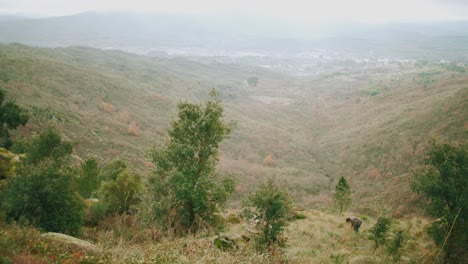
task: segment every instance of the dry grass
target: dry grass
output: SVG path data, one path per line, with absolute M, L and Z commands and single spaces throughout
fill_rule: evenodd
M 255 252 L 251 243 L 241 239 L 241 235 L 251 236 L 251 230 L 254 230 L 254 224 L 244 221 L 231 223 L 223 234 L 235 240 L 240 249 L 223 252 L 216 247 L 213 242 L 215 236 L 201 234 L 195 237 L 177 238 L 172 239 L 162 237 L 159 241 L 151 242 L 148 230 L 131 227 L 127 230 L 133 232 L 133 237 L 126 236 L 114 229 L 122 228 L 122 224 L 114 221 L 113 232 L 104 232 L 100 231 L 97 240 L 97 245 L 103 247 L 106 251 L 106 260 L 110 263 L 249 263 L 404 263 L 413 262 L 417 263 L 435 249 L 433 244 L 423 230 L 429 221 L 424 219 L 416 218 L 393 220 L 392 230 L 404 230 L 407 235 L 406 243 L 401 252 L 401 258 L 399 262 L 394 262 L 392 256 L 388 255 L 385 248 L 374 250 L 374 242 L 369 240 L 370 230 L 375 223 L 375 219 L 366 217 L 359 233 L 354 232 L 350 226 L 346 225 L 345 217 L 352 214 L 340 215 L 329 214 L 321 211 L 313 210 L 299 212 L 305 215 L 305 219 L 293 221 L 286 230 L 288 245 L 282 254 L 272 259 Z M 232 209 L 227 215 L 236 214 Z

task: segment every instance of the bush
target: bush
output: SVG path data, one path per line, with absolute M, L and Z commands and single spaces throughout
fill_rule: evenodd
M 398 230 L 394 236 L 394 237 L 389 243 L 387 247 L 387 252 L 391 255 L 392 255 L 395 262 L 399 261 L 399 260 L 401 256 L 400 251 L 406 242 L 406 238 L 404 233 L 402 230 Z
M 100 187 L 101 181 L 99 177 L 100 171 L 97 160 L 96 158 L 89 158 L 83 162 L 80 166 L 77 171 L 77 177 L 75 178 L 75 182 L 77 189 L 78 193 L 84 198 L 90 198 L 99 187 Z
M 46 231 L 60 232 L 75 235 L 79 232 L 83 221 L 83 211 L 84 205 L 82 201 L 72 188 L 73 174 L 68 165 L 67 158 L 71 153 L 72 145 L 70 142 L 63 141 L 60 135 L 53 129 L 48 129 L 35 138 L 28 142 L 26 150 L 26 158 L 22 159 L 18 165 L 16 171 L 17 176 L 12 178 L 7 181 L 7 187 L 3 208 L 7 213 L 8 217 L 18 221 L 25 221 L 35 225 Z
M 136 173 L 131 173 L 125 170 L 118 174 L 116 179 L 112 181 L 108 181 L 103 183 L 101 189 L 102 200 L 106 204 L 109 211 L 114 212 L 121 214 L 126 213 L 131 213 L 131 207 L 135 205 L 139 202 L 139 195 L 142 190 L 141 176 Z
M 5 199 L 5 205 L 8 216 L 18 221 L 23 218 L 30 223 L 46 231 L 59 232 L 74 235 L 78 234 L 82 225 L 83 215 L 83 202 L 72 188 L 72 174 L 59 167 L 50 160 L 46 160 L 35 166 L 25 166 L 18 172 L 18 176 L 14 177 L 8 181 L 8 189 Z
M 387 237 L 387 233 L 389 229 L 391 221 L 390 219 L 382 217 L 380 217 L 375 225 L 371 230 L 371 231 L 373 235 L 372 239 L 374 240 L 375 245 L 375 249 L 376 249 L 380 246 L 385 245 Z
M 286 191 L 276 186 L 273 180 L 269 179 L 268 181 L 262 184 L 256 192 L 248 197 L 244 204 L 246 216 L 250 218 L 254 216 L 257 218 L 258 222 L 256 227 L 259 232 L 255 237 L 255 244 L 256 248 L 259 252 L 274 251 L 276 247 L 284 247 L 286 244 L 286 239 L 283 235 L 284 228 L 285 228 L 290 220 L 289 216 L 292 212 L 293 207 L 293 203 L 291 198 Z
M 428 198 L 430 202 L 429 201 L 428 212 L 439 219 L 429 226 L 428 233 L 434 240 L 438 246 L 442 246 L 446 253 L 445 262 L 451 262 L 456 263 L 468 259 L 468 223 L 468 192 L 465 190 L 468 185 L 468 145 L 466 141 L 458 144 L 454 143 L 438 143 L 431 140 L 425 161 L 425 166 L 419 170 L 415 172 L 412 189 Z
M 10 147 L 12 143 L 10 137 L 9 130 L 15 129 L 21 125 L 25 125 L 30 117 L 26 114 L 24 110 L 14 103 L 9 101 L 5 102 L 5 98 L 6 92 L 0 88 L 0 147 L 4 147 L 6 148 Z

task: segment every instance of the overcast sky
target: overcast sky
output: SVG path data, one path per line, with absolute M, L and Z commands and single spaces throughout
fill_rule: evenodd
M 51 16 L 68 15 L 88 11 L 122 11 L 145 12 L 184 13 L 221 13 L 251 15 L 255 16 L 259 15 L 273 17 L 280 19 L 312 22 L 351 21 L 372 23 L 395 22 L 423 21 L 468 19 L 468 0 L 0 0 L 0 13 Z

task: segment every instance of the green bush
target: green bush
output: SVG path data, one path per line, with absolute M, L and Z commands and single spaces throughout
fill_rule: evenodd
M 406 242 L 406 237 L 404 231 L 400 230 L 398 230 L 394 235 L 393 239 L 389 241 L 387 248 L 387 252 L 391 255 L 392 255 L 395 262 L 399 261 L 401 254 L 400 252 L 402 247 L 403 247 Z
M 380 246 L 385 245 L 387 237 L 387 233 L 390 227 L 391 221 L 389 218 L 380 217 L 377 222 L 371 230 L 372 234 L 372 238 L 374 241 L 375 245 L 375 249 L 376 249 Z
M 23 109 L 14 103 L 10 101 L 5 101 L 6 92 L 0 88 L 0 147 L 4 147 L 6 148 L 10 147 L 12 143 L 10 137 L 9 130 L 15 129 L 21 125 L 25 125 L 29 118 Z
M 292 199 L 286 191 L 276 185 L 272 179 L 270 179 L 262 184 L 256 192 L 248 197 L 246 201 L 244 201 L 244 212 L 246 216 L 250 218 L 255 217 L 258 222 L 256 227 L 259 232 L 255 237 L 255 243 L 256 249 L 260 252 L 271 251 L 278 247 L 285 247 L 286 243 L 286 239 L 283 235 L 284 228 L 287 226 L 293 207 Z
M 77 175 L 75 179 L 75 184 L 77 188 L 78 193 L 84 198 L 90 198 L 100 186 L 101 182 L 100 176 L 100 170 L 98 166 L 97 158 L 89 158 L 83 162 L 80 166 L 77 171 Z
M 141 176 L 136 173 L 131 173 L 125 170 L 118 174 L 116 180 L 103 182 L 101 189 L 102 202 L 106 204 L 109 212 L 115 212 L 120 214 L 127 213 L 131 213 L 131 208 L 139 202 L 139 195 L 142 191 L 142 187 Z
M 35 138 L 30 141 L 26 150 L 26 158 L 22 159 L 18 165 L 16 171 L 17 176 L 10 178 L 7 182 L 7 188 L 4 199 L 3 208 L 7 213 L 8 217 L 20 222 L 23 221 L 28 222 L 46 231 L 60 232 L 75 235 L 79 232 L 83 221 L 83 213 L 84 205 L 81 199 L 72 188 L 73 175 L 72 171 L 68 165 L 67 158 L 71 152 L 72 146 L 70 142 L 63 141 L 60 135 L 54 129 L 48 129 Z
M 34 166 L 25 166 L 18 172 L 18 176 L 11 178 L 8 182 L 8 190 L 6 194 L 4 205 L 9 216 L 15 220 L 25 219 L 30 223 L 46 231 L 59 232 L 74 235 L 78 234 L 82 224 L 84 206 L 82 201 L 72 188 L 71 184 L 73 177 L 71 173 L 60 167 L 51 160 L 46 160 Z
M 468 145 L 466 141 L 459 143 L 439 143 L 431 140 L 424 166 L 415 172 L 414 178 L 412 184 L 413 191 L 420 193 L 429 199 L 428 212 L 439 219 L 427 228 L 428 233 L 434 240 L 438 246 L 442 246 L 446 253 L 445 262 L 450 263 L 456 263 L 468 258 L 468 224 L 468 192 L 465 190 L 468 185 Z
M 112 181 L 116 179 L 120 173 L 127 169 L 127 165 L 125 161 L 120 159 L 117 159 L 104 166 L 100 171 L 100 173 L 99 177 L 101 181 Z

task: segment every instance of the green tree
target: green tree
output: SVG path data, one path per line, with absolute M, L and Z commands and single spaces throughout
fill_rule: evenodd
M 60 232 L 74 235 L 78 233 L 82 225 L 84 204 L 81 199 L 72 188 L 73 172 L 69 165 L 68 158 L 71 153 L 71 143 L 62 140 L 61 136 L 53 129 L 48 129 L 32 140 L 26 150 L 26 158 L 22 159 L 15 172 L 17 176 L 10 178 L 7 182 L 7 190 L 3 206 L 9 217 L 18 220 L 25 220 L 47 231 Z
M 136 173 L 131 173 L 125 170 L 120 172 L 115 180 L 103 182 L 101 189 L 102 199 L 105 204 L 110 212 L 116 212 L 120 214 L 127 213 L 131 213 L 131 207 L 139 202 L 139 195 L 142 191 L 142 187 L 141 176 Z
M 454 143 L 439 143 L 434 141 L 430 141 L 430 146 L 424 163 L 424 167 L 416 171 L 414 177 L 412 184 L 412 188 L 415 192 L 419 193 L 428 198 L 429 202 L 428 207 L 428 212 L 432 215 L 439 218 L 427 228 L 429 234 L 441 248 L 445 250 L 446 255 L 445 260 L 446 263 L 461 263 L 468 258 L 468 215 L 467 211 L 468 199 L 468 193 L 466 189 L 468 185 L 468 145 L 466 141 L 458 144 Z
M 223 108 L 220 101 L 213 91 L 210 95 L 214 98 L 204 104 L 196 104 L 184 102 L 178 104 L 178 119 L 171 124 L 171 128 L 168 132 L 169 137 L 163 149 L 152 149 L 151 156 L 156 168 L 150 180 L 154 196 L 154 212 L 157 221 L 176 234 L 184 233 L 188 231 L 195 233 L 201 228 L 215 226 L 220 218 L 216 215 L 225 204 L 229 195 L 233 190 L 233 181 L 221 176 L 216 172 L 219 145 L 231 130 L 223 120 Z
M 351 203 L 351 197 L 350 199 L 351 192 L 350 187 L 344 177 L 341 177 L 338 183 L 335 188 L 334 198 L 334 202 L 336 207 L 339 208 L 340 212 L 341 213 L 348 208 Z
M 77 175 L 75 178 L 75 183 L 78 193 L 84 198 L 90 198 L 101 185 L 101 180 L 99 176 L 100 174 L 100 169 L 98 165 L 98 162 L 96 158 L 89 158 L 82 162 L 78 168 L 76 173 Z
M 105 181 L 111 181 L 116 180 L 119 174 L 127 169 L 127 165 L 125 161 L 121 159 L 116 159 L 111 162 L 103 167 L 100 171 L 100 175 L 99 176 L 100 180 Z
M 10 101 L 5 101 L 6 92 L 0 88 L 0 146 L 2 147 L 9 148 L 12 143 L 10 137 L 9 130 L 16 129 L 18 126 L 26 124 L 28 120 L 28 116 L 23 109 L 14 103 Z
M 279 247 L 284 247 L 286 244 L 286 240 L 283 235 L 284 228 L 286 227 L 290 219 L 289 217 L 292 212 L 293 206 L 292 200 L 287 191 L 277 186 L 273 180 L 269 179 L 265 183 L 261 184 L 258 190 L 254 194 L 250 195 L 244 203 L 246 216 L 250 218 L 255 217 L 258 222 L 256 227 L 259 232 L 255 237 L 255 241 L 256 249 L 260 252 L 271 251 Z

